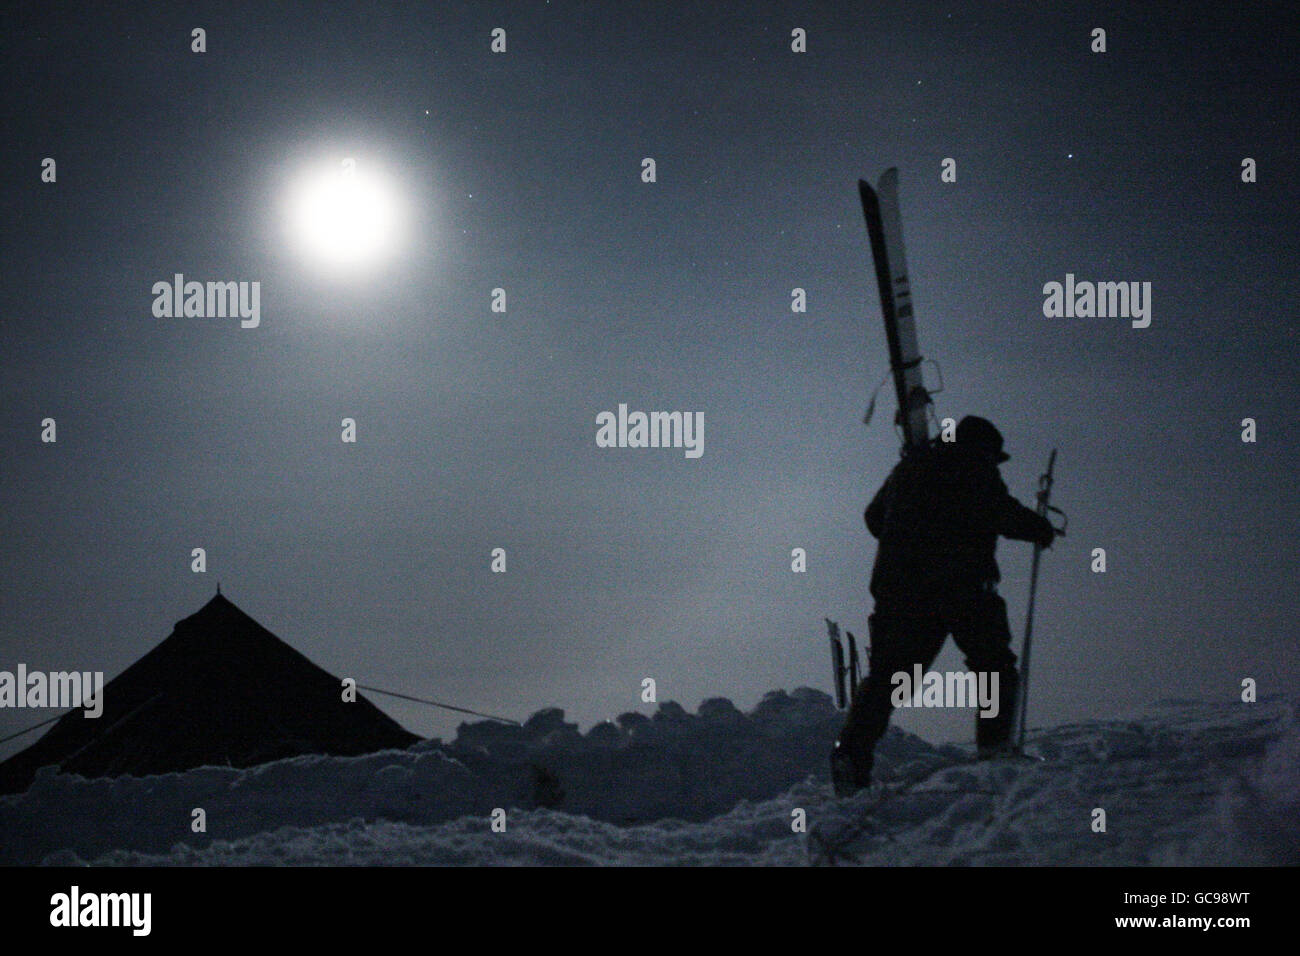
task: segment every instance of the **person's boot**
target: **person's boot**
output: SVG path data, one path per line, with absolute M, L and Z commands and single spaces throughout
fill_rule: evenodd
M 852 754 L 837 739 L 831 755 L 831 775 L 834 792 L 839 797 L 848 797 L 869 786 L 872 766 L 872 756 L 870 752 L 866 755 L 865 759 L 860 756 L 855 760 Z

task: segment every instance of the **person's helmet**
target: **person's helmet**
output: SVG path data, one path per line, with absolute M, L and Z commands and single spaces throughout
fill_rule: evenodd
M 990 421 L 978 416 L 966 416 L 958 424 L 956 430 L 956 441 L 959 447 L 981 451 L 987 453 L 1000 463 L 1009 460 L 1010 456 L 1003 452 L 1003 437 L 999 431 Z

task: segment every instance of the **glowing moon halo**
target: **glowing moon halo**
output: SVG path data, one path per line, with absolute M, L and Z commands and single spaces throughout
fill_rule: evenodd
M 323 265 L 341 269 L 347 269 L 373 264 L 393 246 L 397 215 L 393 195 L 381 180 L 346 167 L 308 176 L 295 190 L 291 206 L 292 227 L 298 241 L 309 255 Z

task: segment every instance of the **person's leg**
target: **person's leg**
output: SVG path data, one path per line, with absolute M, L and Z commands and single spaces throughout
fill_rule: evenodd
M 954 614 L 952 622 L 952 631 L 955 642 L 964 655 L 968 669 L 979 674 L 998 675 L 998 711 L 995 717 L 976 716 L 976 745 L 982 750 L 995 749 L 1009 743 L 1014 729 L 1015 711 L 1019 681 L 1016 656 L 1011 648 L 1011 637 L 1004 600 L 995 593 L 984 593 Z
M 862 788 L 869 783 L 875 745 L 886 729 L 892 712 L 893 674 L 902 671 L 911 675 L 914 665 L 920 664 L 924 670 L 933 663 L 946 636 L 946 628 L 936 616 L 913 613 L 901 613 L 879 606 L 869 619 L 871 638 L 868 675 L 855 690 L 847 719 L 836 745 L 837 752 L 845 752 L 852 764 L 855 785 Z

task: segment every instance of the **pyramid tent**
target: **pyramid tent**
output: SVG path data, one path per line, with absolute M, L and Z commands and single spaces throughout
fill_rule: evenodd
M 353 755 L 393 748 L 405 748 L 419 739 L 358 694 L 356 702 L 343 702 L 341 682 L 272 634 L 219 593 L 198 612 L 178 622 L 169 637 L 103 687 L 103 715 L 90 720 L 79 708 L 61 717 L 39 741 L 0 764 L 0 794 L 26 790 L 39 768 L 54 765 L 62 772 L 92 777 L 157 774 L 208 765 L 244 767 L 301 754 Z

